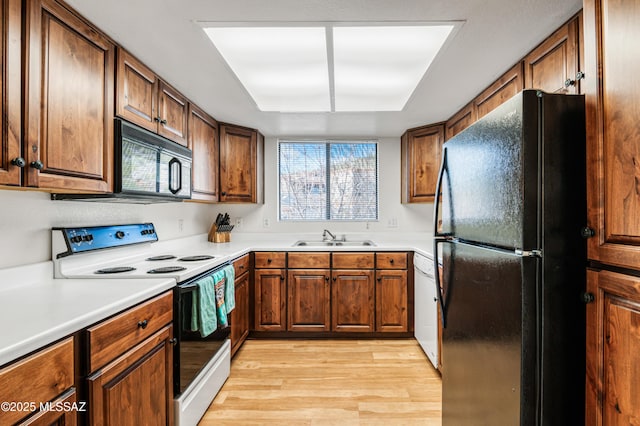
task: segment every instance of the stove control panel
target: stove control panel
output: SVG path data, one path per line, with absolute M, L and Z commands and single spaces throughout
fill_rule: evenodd
M 72 254 L 96 250 L 157 241 L 158 239 L 153 223 L 146 223 L 142 224 L 133 224 L 106 226 L 85 227 L 71 228 L 53 228 L 53 239 L 62 238 L 67 251 L 57 252 L 57 258 L 64 257 Z

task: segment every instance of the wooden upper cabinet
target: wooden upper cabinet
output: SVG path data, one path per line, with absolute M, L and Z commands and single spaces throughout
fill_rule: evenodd
M 607 2 L 600 0 L 589 0 L 584 2 L 585 77 L 581 82 L 586 98 L 587 148 L 587 183 L 588 225 L 596 234 L 588 240 L 588 258 L 601 262 L 640 270 L 640 122 L 638 118 L 638 102 L 640 98 L 640 80 L 637 76 L 640 69 L 640 55 L 630 47 L 631 40 L 640 39 L 640 5 L 636 2 Z
M 4 120 L 0 120 L 0 185 L 20 185 L 22 172 L 25 163 L 21 153 L 21 89 L 21 12 L 21 0 L 3 0 L 0 12 L 0 20 L 3 29 L 0 33 L 0 59 L 3 66 L 0 70 L 2 77 L 0 89 L 0 107 Z
M 220 201 L 235 202 L 261 203 L 263 191 L 263 173 L 262 162 L 264 139 L 256 130 L 225 124 L 220 124 Z
M 116 114 L 129 121 L 185 146 L 187 146 L 187 135 L 189 112 L 187 99 L 180 93 L 158 77 L 155 73 L 132 55 L 120 47 L 117 56 L 116 97 Z
M 523 81 L 522 62 L 519 62 L 505 73 L 473 100 L 477 113 L 477 119 L 481 118 L 503 103 L 508 100 L 523 89 Z
M 524 87 L 528 89 L 536 89 L 551 93 L 563 93 L 574 94 L 579 93 L 580 78 L 577 78 L 579 62 L 579 31 L 578 18 L 576 17 L 555 32 L 524 58 Z
M 159 134 L 185 146 L 187 145 L 188 106 L 188 100 L 176 90 L 160 79 L 159 84 L 158 101 L 159 109 L 158 134 Z
M 28 186 L 62 190 L 107 192 L 113 190 L 113 114 L 114 62 L 115 46 L 109 39 L 71 11 L 53 0 L 36 0 L 26 2 L 27 30 L 25 122 L 24 149 L 27 163 L 26 182 Z
M 475 103 L 471 102 L 464 107 L 448 120 L 445 125 L 445 136 L 447 140 L 464 130 L 476 121 L 477 121 L 477 111 Z
M 197 200 L 214 202 L 218 200 L 218 168 L 219 156 L 218 123 L 211 117 L 195 105 L 190 104 L 189 109 L 189 141 L 188 148 L 192 150 L 193 159 L 192 170 L 192 199 Z
M 401 174 L 402 178 L 401 199 L 402 203 L 432 202 L 435 197 L 436 182 L 440 164 L 441 148 L 444 141 L 444 124 L 439 124 L 408 130 L 403 136 L 401 142 Z
M 148 67 L 120 47 L 117 52 L 116 107 L 116 114 L 133 123 L 152 131 L 157 131 L 157 94 L 158 78 Z

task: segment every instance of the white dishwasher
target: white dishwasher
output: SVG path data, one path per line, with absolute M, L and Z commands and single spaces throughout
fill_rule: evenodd
M 437 370 L 439 361 L 438 344 L 438 292 L 436 288 L 434 270 L 434 264 L 431 258 L 415 253 L 414 256 L 414 265 L 415 275 L 414 279 L 415 297 L 414 303 L 415 309 L 415 316 L 414 333 L 417 340 L 433 365 Z

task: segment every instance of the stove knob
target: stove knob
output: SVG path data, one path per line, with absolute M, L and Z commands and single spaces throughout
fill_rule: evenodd
M 93 236 L 90 234 L 88 234 L 82 237 L 83 242 L 84 241 L 89 242 L 93 240 Z
M 122 231 L 118 231 L 115 233 L 115 237 L 118 239 L 123 239 L 125 237 L 125 233 Z

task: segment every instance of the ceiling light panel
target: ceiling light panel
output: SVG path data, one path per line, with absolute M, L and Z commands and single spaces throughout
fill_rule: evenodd
M 322 112 L 331 110 L 326 38 L 326 31 L 324 27 L 211 27 L 203 29 L 237 77 L 262 111 L 299 112 Z
M 431 25 L 427 26 L 377 26 L 333 27 L 333 50 L 335 93 L 335 111 L 398 111 L 402 110 L 431 63 L 453 29 L 453 25 Z

